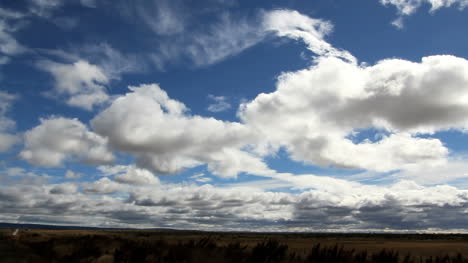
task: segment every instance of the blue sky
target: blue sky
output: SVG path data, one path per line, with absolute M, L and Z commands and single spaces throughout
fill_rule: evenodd
M 125 227 L 160 227 L 213 230 L 317 231 L 466 231 L 468 197 L 467 130 L 468 126 L 468 18 L 465 0 L 265 1 L 216 0 L 194 1 L 25 0 L 0 3 L 0 171 L 0 221 L 10 222 Z

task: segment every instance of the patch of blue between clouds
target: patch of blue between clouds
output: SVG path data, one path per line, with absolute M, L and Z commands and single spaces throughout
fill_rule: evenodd
M 364 143 L 368 142 L 369 143 L 375 143 L 380 141 L 391 134 L 390 132 L 382 129 L 370 128 L 366 129 L 359 129 L 355 130 L 346 137 L 346 138 L 350 140 L 355 144 Z
M 452 129 L 450 130 L 438 132 L 434 134 L 423 134 L 417 135 L 417 137 L 424 138 L 432 138 L 439 139 L 444 145 L 446 147 L 450 150 L 450 155 L 455 156 L 453 155 L 464 156 L 468 155 L 467 149 L 468 147 L 468 132 L 462 131 Z

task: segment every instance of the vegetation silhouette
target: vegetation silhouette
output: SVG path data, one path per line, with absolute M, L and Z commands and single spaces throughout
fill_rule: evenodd
M 40 234 L 35 232 L 30 234 L 21 233 L 17 235 L 0 235 L 0 262 L 69 262 L 73 263 L 89 262 L 142 263 L 146 262 L 167 263 L 225 263 L 280 263 L 284 262 L 303 263 L 443 263 L 468 263 L 468 258 L 460 253 L 449 253 L 442 255 L 426 256 L 405 254 L 389 249 L 383 249 L 375 251 L 348 249 L 341 245 L 324 245 L 320 243 L 313 243 L 302 251 L 290 248 L 286 242 L 273 238 L 267 237 L 262 240 L 253 242 L 245 242 L 249 235 L 232 235 L 232 239 L 240 238 L 231 242 L 227 242 L 220 239 L 220 235 L 192 236 L 192 239 L 164 239 L 156 233 L 147 233 L 143 232 L 118 234 L 103 232 L 94 235 L 86 234 L 67 235 L 55 234 Z M 183 237 L 183 234 L 174 233 L 173 236 Z M 4 252 L 9 249 L 8 253 Z

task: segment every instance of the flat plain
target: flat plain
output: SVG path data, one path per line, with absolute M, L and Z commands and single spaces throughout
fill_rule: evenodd
M 15 233 L 15 229 L 2 229 L 0 233 L 0 262 L 468 262 L 468 235 L 454 234 L 370 234 L 293 233 L 221 232 L 184 231 L 168 230 L 57 230 L 21 229 Z

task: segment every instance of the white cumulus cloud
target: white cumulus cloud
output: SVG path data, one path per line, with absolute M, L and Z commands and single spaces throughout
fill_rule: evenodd
M 110 81 L 103 71 L 98 66 L 90 64 L 86 61 L 80 60 L 72 64 L 65 64 L 48 61 L 42 61 L 37 64 L 39 68 L 52 74 L 55 80 L 55 87 L 54 91 L 60 96 L 64 96 L 68 105 L 82 108 L 88 110 L 92 110 L 94 106 L 102 104 L 110 99 L 105 86 Z
M 108 163 L 113 161 L 114 157 L 112 153 L 108 151 L 106 144 L 106 139 L 92 132 L 88 131 L 87 127 L 77 119 L 69 119 L 61 117 L 54 117 L 47 119 L 41 119 L 41 123 L 37 126 L 25 133 L 25 148 L 20 152 L 20 157 L 33 164 L 52 167 L 61 165 L 65 161 L 69 159 L 79 160 L 88 163 Z
M 277 90 L 272 93 L 258 95 L 255 99 L 242 105 L 238 113 L 245 125 L 263 131 L 267 142 L 276 147 L 285 147 L 292 155 L 293 159 L 317 164 L 369 169 L 380 171 L 387 171 L 425 163 L 441 164 L 445 162 L 449 150 L 437 139 L 416 137 L 422 133 L 428 134 L 451 129 L 466 130 L 468 123 L 468 105 L 465 99 L 468 94 L 468 60 L 451 56 L 432 56 L 423 58 L 420 63 L 396 59 L 383 60 L 372 66 L 359 66 L 334 57 L 321 57 L 311 68 L 294 72 L 283 73 L 278 79 Z M 377 142 L 365 141 L 357 143 L 348 138 L 349 135 L 367 129 L 383 130 L 391 133 Z
M 254 134 L 240 123 L 225 122 L 212 118 L 190 115 L 184 104 L 168 97 L 167 93 L 155 84 L 130 87 L 131 92 L 115 99 L 109 107 L 99 114 L 91 121 L 93 129 L 100 135 L 109 139 L 109 144 L 116 150 L 137 155 L 137 163 L 142 167 L 148 168 L 158 173 L 175 173 L 183 169 L 207 163 L 212 171 L 223 176 L 236 176 L 239 172 L 252 170 L 259 171 L 266 167 L 261 160 L 249 153 L 240 149 L 255 139 Z
M 149 171 L 145 169 L 139 168 L 134 165 L 125 166 L 123 165 L 119 165 L 115 166 L 101 166 L 100 169 L 106 176 L 114 175 L 114 181 L 124 184 L 139 185 L 150 185 L 159 184 L 159 180 L 154 174 Z

